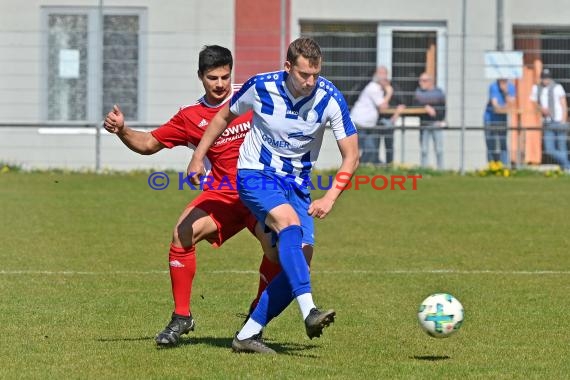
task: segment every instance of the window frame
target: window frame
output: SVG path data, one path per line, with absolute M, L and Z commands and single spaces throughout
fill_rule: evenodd
M 377 38 L 377 61 L 378 65 L 384 65 L 392 71 L 392 54 L 393 50 L 392 42 L 393 32 L 397 32 L 401 31 L 408 32 L 436 32 L 436 55 L 437 59 L 436 66 L 437 77 L 436 78 L 436 86 L 447 92 L 447 63 L 448 59 L 447 54 L 447 26 L 443 23 L 407 22 L 389 22 L 381 21 L 378 23 Z
M 357 21 L 335 20 L 326 20 L 302 19 L 300 22 L 300 26 L 301 36 L 305 35 L 303 29 L 303 25 L 320 26 L 324 25 L 329 26 L 333 26 L 340 25 L 354 27 L 354 26 L 361 27 L 364 25 L 370 27 L 370 31 L 344 31 L 341 33 L 373 33 L 375 34 L 374 38 L 377 40 L 377 21 Z M 373 74 L 377 66 L 376 58 L 374 58 L 374 62 L 370 61 L 371 65 L 370 70 L 359 80 L 354 81 L 352 89 L 344 88 L 334 76 L 326 75 L 327 79 L 332 80 L 338 88 L 342 91 L 349 106 L 351 108 L 358 97 L 358 95 Z M 312 31 L 305 34 L 314 38 L 316 38 L 310 34 L 315 33 L 327 33 L 322 31 Z M 325 57 L 323 66 L 329 64 L 331 60 Z M 356 86 L 361 86 L 354 95 Z M 377 49 L 377 41 L 376 42 L 374 49 Z M 325 49 L 322 43 L 321 45 L 321 49 Z M 332 61 L 336 64 L 339 61 Z M 377 55 L 376 51 L 374 54 Z
M 77 15 L 86 15 L 88 27 L 87 48 L 88 57 L 87 64 L 87 120 L 78 120 L 77 122 L 97 123 L 102 121 L 105 110 L 102 110 L 103 67 L 99 65 L 103 52 L 99 50 L 99 33 L 92 33 L 92 31 L 99 31 L 100 27 L 99 18 L 99 7 L 93 6 L 41 6 L 41 29 L 40 37 L 41 55 L 39 72 L 40 76 L 40 118 L 49 123 L 56 123 L 69 122 L 65 120 L 48 120 L 49 112 L 48 76 L 49 40 L 49 16 L 54 14 Z M 138 43 L 138 64 L 137 113 L 136 117 L 129 121 L 144 122 L 146 118 L 145 109 L 147 89 L 147 80 L 146 76 L 147 70 L 147 41 L 146 37 L 147 31 L 147 9 L 143 7 L 104 7 L 103 16 L 112 15 L 139 16 Z

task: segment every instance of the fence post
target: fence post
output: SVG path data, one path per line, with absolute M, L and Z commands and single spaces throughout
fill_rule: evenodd
M 518 133 L 517 140 L 518 140 L 517 144 L 516 161 L 516 168 L 519 169 L 521 168 L 523 149 L 522 151 L 523 137 L 522 123 L 518 123 L 520 124 L 517 127 Z
M 103 111 L 103 76 L 104 54 L 104 0 L 99 0 L 98 5 L 98 30 L 99 58 L 99 69 L 100 75 L 98 79 L 96 99 L 95 126 L 96 140 L 95 145 L 96 155 L 95 170 L 98 174 L 101 168 L 101 132 L 102 122 L 100 118 Z
M 462 18 L 461 49 L 461 98 L 460 102 L 461 106 L 461 127 L 460 150 L 460 174 L 463 175 L 465 174 L 465 135 L 466 131 L 465 118 L 465 103 L 466 91 L 465 87 L 466 65 L 466 38 L 467 4 L 466 0 L 463 0 L 462 7 Z
M 406 117 L 402 117 L 401 134 L 401 145 L 400 149 L 401 153 L 401 157 L 400 162 L 401 160 L 401 165 L 404 165 L 405 153 L 405 135 L 406 121 L 405 123 Z
M 94 125 L 95 129 L 95 171 L 96 173 L 100 172 L 101 166 L 101 123 L 97 123 Z

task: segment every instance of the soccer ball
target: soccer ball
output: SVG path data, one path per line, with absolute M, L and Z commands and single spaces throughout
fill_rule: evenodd
M 429 296 L 420 304 L 418 311 L 418 317 L 421 328 L 429 335 L 436 338 L 444 338 L 448 337 L 457 331 L 462 325 L 464 317 L 464 310 L 462 305 L 459 300 L 450 294 L 446 293 L 437 293 Z

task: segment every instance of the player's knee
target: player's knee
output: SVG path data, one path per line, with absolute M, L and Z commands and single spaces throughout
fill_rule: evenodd
M 184 247 L 189 247 L 195 244 L 195 238 L 192 227 L 188 227 L 185 223 L 181 223 L 176 225 L 173 232 L 173 236 L 172 240 L 173 244 Z
M 287 227 L 295 225 L 301 226 L 299 218 L 292 206 L 288 204 L 284 204 L 276 207 L 269 212 L 266 219 L 265 224 L 269 226 L 274 230 L 279 231 Z
M 288 227 L 295 226 L 300 226 L 301 224 L 299 218 L 295 215 L 286 215 L 281 218 L 277 219 L 275 225 L 276 223 L 277 228 L 279 231 Z

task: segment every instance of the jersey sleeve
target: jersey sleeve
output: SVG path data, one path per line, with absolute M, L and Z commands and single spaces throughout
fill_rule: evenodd
M 180 111 L 169 120 L 169 121 L 153 131 L 151 133 L 157 140 L 168 148 L 172 148 L 175 146 L 188 145 L 188 143 L 195 145 L 199 143 L 188 134 L 186 126 L 187 122 Z
M 242 86 L 240 90 L 233 95 L 230 101 L 230 111 L 235 115 L 241 115 L 253 109 L 253 105 L 255 100 L 255 91 L 256 77 L 252 77 Z
M 339 140 L 357 133 L 356 127 L 350 117 L 348 106 L 341 92 L 334 88 L 331 94 L 331 98 L 329 102 L 330 115 L 329 119 L 332 130 L 336 140 Z

